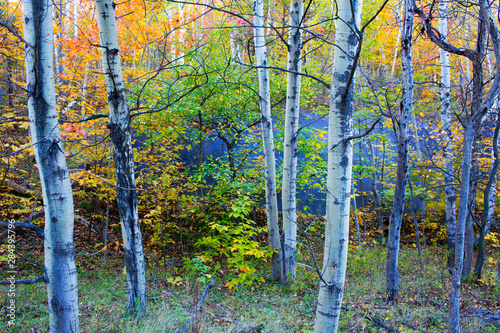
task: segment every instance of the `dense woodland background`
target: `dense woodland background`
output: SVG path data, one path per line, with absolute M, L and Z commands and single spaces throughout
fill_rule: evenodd
M 52 2 L 41 0 L 40 6 L 24 0 L 24 24 L 28 6 L 40 9 L 39 21 L 53 21 L 55 98 L 61 138 L 73 197 L 74 249 L 65 260 L 75 260 L 79 292 L 75 302 L 76 328 L 83 332 L 333 332 L 375 332 L 499 332 L 500 315 L 500 229 L 497 188 L 499 112 L 498 79 L 498 3 L 365 1 L 266 1 L 259 15 L 255 1 L 123 1 L 112 6 L 110 1 L 53 1 L 53 15 L 42 15 Z M 26 69 L 31 48 L 36 56 L 42 53 L 42 23 L 32 30 L 33 46 L 23 24 L 23 6 L 17 1 L 0 1 L 0 252 L 1 280 L 8 278 L 8 222 L 13 220 L 45 228 L 45 242 L 50 228 L 45 217 L 50 207 L 42 193 L 41 160 L 36 160 L 30 129 L 38 113 L 28 113 L 28 104 L 41 81 L 40 59 L 34 55 L 33 76 Z M 48 297 L 44 282 L 16 285 L 16 326 L 8 326 L 8 284 L 0 287 L 0 332 L 43 332 L 49 329 Z M 27 280 L 50 276 L 41 229 L 17 226 L 15 246 L 17 280 Z M 325 242 L 332 249 L 344 215 L 349 232 L 345 287 L 341 263 L 332 281 L 322 264 Z M 338 289 L 335 328 L 319 328 L 318 286 Z M 339 165 L 350 171 L 328 184 L 329 149 L 343 154 Z M 325 200 L 332 189 L 343 191 L 345 214 L 331 212 L 335 203 Z M 116 9 L 117 41 L 106 41 L 102 31 Z M 270 161 L 276 166 L 274 207 L 270 200 Z M 338 103 L 342 129 L 328 124 Z M 119 136 L 131 137 L 130 150 L 118 150 Z M 262 84 L 263 71 L 268 72 L 269 99 L 264 98 Z M 343 131 L 337 144 L 327 141 L 334 131 Z M 56 326 L 51 309 L 50 331 L 71 331 Z M 264 150 L 267 126 L 273 147 Z M 124 86 L 121 90 L 116 67 L 121 65 Z M 334 57 L 346 58 L 346 71 L 337 71 L 341 61 Z M 460 310 L 453 306 L 453 295 L 461 297 Z M 290 119 L 292 110 L 300 111 L 300 121 Z M 462 322 L 453 327 L 453 308 Z M 299 6 L 304 16 L 289 18 Z M 258 51 L 267 46 L 267 59 Z M 340 37 L 342 31 L 350 37 L 343 41 Z M 296 157 L 296 171 L 289 165 Z M 279 221 L 279 230 L 269 228 Z

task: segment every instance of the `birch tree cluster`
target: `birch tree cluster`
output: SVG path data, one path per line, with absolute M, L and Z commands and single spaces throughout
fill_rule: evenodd
M 180 276 L 163 279 L 178 286 L 184 275 L 208 286 L 184 330 L 190 329 L 215 281 L 231 292 L 245 285 L 277 284 L 285 288 L 299 284 L 303 268 L 313 274 L 317 288 L 311 327 L 315 332 L 340 332 L 350 253 L 379 247 L 385 254 L 385 303 L 397 307 L 403 291 L 399 259 L 402 250 L 416 248 L 415 269 L 425 273 L 430 246 L 442 248 L 441 268 L 449 286 L 447 320 L 450 333 L 463 331 L 461 301 L 463 279 L 499 281 L 500 271 L 497 193 L 500 68 L 499 4 L 481 0 L 477 2 L 358 0 L 317 1 L 237 0 L 202 1 L 22 0 L 0 2 L 0 241 L 8 240 L 11 230 L 16 230 L 16 263 L 17 284 L 46 284 L 49 332 L 79 332 L 79 276 L 89 251 L 105 265 L 120 260 L 126 285 L 125 314 L 142 318 L 148 313 L 148 294 L 156 285 L 155 273 L 163 274 L 173 267 Z M 2 271 L 8 272 L 7 243 L 1 245 L 0 255 Z M 0 284 L 9 285 L 7 273 L 1 273 Z

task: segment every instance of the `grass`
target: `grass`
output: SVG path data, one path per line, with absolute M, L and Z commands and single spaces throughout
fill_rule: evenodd
M 402 332 L 446 332 L 448 312 L 447 302 L 450 292 L 450 276 L 444 266 L 445 252 L 437 246 L 424 249 L 426 271 L 420 271 L 416 249 L 404 246 L 400 258 L 400 299 L 396 306 L 385 305 L 385 249 L 380 247 L 362 248 L 354 247 L 350 250 L 343 305 L 350 311 L 342 311 L 340 332 L 386 332 L 384 328 L 371 322 L 367 317 L 379 319 L 386 325 Z M 80 318 L 80 332 L 175 332 L 189 316 L 191 307 L 204 286 L 195 287 L 194 279 L 181 275 L 181 280 L 176 285 L 166 282 L 166 277 L 178 274 L 171 267 L 167 272 L 160 268 L 148 270 L 148 315 L 139 318 L 123 317 L 126 299 L 126 280 L 123 274 L 123 261 L 117 256 L 112 257 L 107 268 L 102 267 L 102 257 L 79 257 L 78 263 Z M 259 286 L 239 286 L 230 291 L 223 285 L 228 277 L 218 277 L 217 283 L 208 296 L 205 305 L 205 314 L 195 319 L 195 331 L 204 332 L 248 332 L 250 328 L 260 327 L 262 332 L 309 332 L 313 330 L 318 282 L 314 272 L 299 265 L 297 279 L 293 284 L 285 286 L 264 283 Z M 462 286 L 462 320 L 463 332 L 500 332 L 500 328 L 492 325 L 473 314 L 478 308 L 498 311 L 500 304 L 499 279 L 492 267 L 486 266 L 485 276 L 481 282 L 466 280 Z M 17 311 L 16 326 L 9 331 L 4 321 L 0 325 L 0 332 L 46 332 L 48 325 L 48 316 L 44 284 L 17 286 Z M 0 294 L 0 304 L 6 304 L 6 287 L 2 286 Z M 157 278 L 163 277 L 152 282 L 153 275 Z

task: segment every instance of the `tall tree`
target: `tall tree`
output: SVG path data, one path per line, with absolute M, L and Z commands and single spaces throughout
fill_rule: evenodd
M 448 257 L 448 268 L 453 266 L 454 257 L 456 226 L 455 207 L 454 169 L 453 166 L 453 145 L 451 127 L 450 97 L 451 93 L 450 78 L 450 66 L 449 53 L 440 47 L 441 86 L 441 108 L 441 123 L 444 143 L 443 156 L 445 162 L 444 169 L 445 199 L 445 215 L 447 235 Z M 447 21 L 448 13 L 446 0 L 439 0 L 439 32 L 445 42 L 447 39 Z
M 128 313 L 144 313 L 146 309 L 146 289 L 145 266 L 141 231 L 139 223 L 138 206 L 138 199 L 135 181 L 133 152 L 132 147 L 130 111 L 127 105 L 126 91 L 123 79 L 117 29 L 117 22 L 115 10 L 115 4 L 113 0 L 95 0 L 101 42 L 102 64 L 105 75 L 108 98 L 110 135 L 113 148 L 113 155 L 116 172 L 117 192 L 117 199 L 122 229 L 128 288 L 128 295 L 126 308 Z
M 23 0 L 24 39 L 27 43 L 25 49 L 26 73 L 30 127 L 34 151 L 40 175 L 45 213 L 44 245 L 45 267 L 49 312 L 49 332 L 78 332 L 79 327 L 78 306 L 78 292 L 73 235 L 74 217 L 72 189 L 58 123 L 55 92 L 54 67 L 54 55 L 52 9 L 52 0 Z
M 354 87 L 353 82 L 355 67 L 361 41 L 360 27 L 362 4 L 361 0 L 340 0 L 338 4 L 337 12 L 335 44 L 337 47 L 334 53 L 329 115 L 327 191 L 326 206 L 326 217 L 325 246 L 322 272 L 316 313 L 315 332 L 337 332 L 344 288 L 348 248 L 350 197 L 351 191 L 353 148 L 351 139 L 352 135 Z
M 413 92 L 414 86 L 412 56 L 412 41 L 414 10 L 414 0 L 405 0 L 404 5 L 403 24 L 401 36 L 401 65 L 403 85 L 399 119 L 397 123 L 397 172 L 393 205 L 389 221 L 389 231 L 387 245 L 386 279 L 387 285 L 387 301 L 392 303 L 396 301 L 399 295 L 399 282 L 398 261 L 399 253 L 401 224 L 404 211 L 405 194 L 408 177 L 408 141 L 409 143 L 408 129 L 413 100 Z
M 376 167 L 375 158 L 375 153 L 370 139 L 368 139 L 369 157 L 369 161 L 370 165 L 373 169 L 372 176 L 372 190 L 374 197 L 374 202 L 377 213 L 378 228 L 379 236 L 379 244 L 383 246 L 384 240 L 384 231 L 382 199 L 378 189 L 379 179 L 378 172 Z
M 265 174 L 266 207 L 269 238 L 269 246 L 276 251 L 272 258 L 272 278 L 277 279 L 281 282 L 284 282 L 283 261 L 283 253 L 279 235 L 278 212 L 276 180 L 276 167 L 271 108 L 270 95 L 270 89 L 267 48 L 265 38 L 264 13 L 264 0 L 254 0 L 253 5 L 254 20 L 253 23 L 255 42 L 255 53 L 259 84 L 259 92 L 261 119 L 261 126 L 264 152 Z
M 491 219 L 494 212 L 494 206 L 492 213 L 491 205 L 495 202 L 491 198 L 491 192 L 494 192 L 494 187 L 496 187 L 497 175 L 499 165 L 498 146 L 498 140 L 500 128 L 500 122 L 497 120 L 493 138 L 492 157 L 492 163 L 489 178 L 483 193 L 484 203 L 483 213 L 481 221 L 478 223 L 479 229 L 479 234 L 478 253 L 474 271 L 477 279 L 481 279 L 482 271 L 485 259 L 485 244 L 484 244 L 488 223 L 491 223 Z
M 471 165 L 474 142 L 483 117 L 491 107 L 499 90 L 500 82 L 500 75 L 495 75 L 487 95 L 483 97 L 485 84 L 484 83 L 483 63 L 485 56 L 487 31 L 491 40 L 496 60 L 496 72 L 500 64 L 500 41 L 498 29 L 492 17 L 489 3 L 485 0 L 481 0 L 477 3 L 478 9 L 478 21 L 476 46 L 474 50 L 460 47 L 456 47 L 446 42 L 442 37 L 435 34 L 431 24 L 431 19 L 421 10 L 417 8 L 416 11 L 423 21 L 425 30 L 431 41 L 447 52 L 465 57 L 472 62 L 473 72 L 473 88 L 470 106 L 461 120 L 464 130 L 462 161 L 461 168 L 460 199 L 457 218 L 457 225 L 455 241 L 455 258 L 452 279 L 450 302 L 450 332 L 456 333 L 461 331 L 460 320 L 460 304 L 461 280 L 464 261 L 464 241 L 470 189 Z
M 296 197 L 297 164 L 298 146 L 298 131 L 300 111 L 300 87 L 301 81 L 300 77 L 301 63 L 302 40 L 301 25 L 303 21 L 304 5 L 303 1 L 296 0 L 292 0 L 289 9 L 290 13 L 288 43 L 287 72 L 287 96 L 285 114 L 284 148 L 283 167 L 282 197 L 283 229 L 284 242 L 283 247 L 285 279 L 294 279 L 296 274 L 297 250 L 297 220 Z

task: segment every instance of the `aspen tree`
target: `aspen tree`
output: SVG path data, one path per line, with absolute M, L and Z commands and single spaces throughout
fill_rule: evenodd
M 333 68 L 330 101 L 328 132 L 328 158 L 326 214 L 325 246 L 322 273 L 319 291 L 314 332 L 337 332 L 344 288 L 349 236 L 349 217 L 352 173 L 353 145 L 349 138 L 352 136 L 354 87 L 352 81 L 355 67 L 354 60 L 360 42 L 358 34 L 361 18 L 362 2 L 358 0 L 343 0 L 338 2 L 335 43 L 338 47 L 335 51 L 333 57 Z
M 290 12 L 290 29 L 288 37 L 287 78 L 287 96 L 285 114 L 284 148 L 283 167 L 282 198 L 283 230 L 283 248 L 285 279 L 294 279 L 296 274 L 297 250 L 297 219 L 296 196 L 297 165 L 298 145 L 298 133 L 300 110 L 300 91 L 301 79 L 299 73 L 301 69 L 301 62 L 302 40 L 301 26 L 303 19 L 304 5 L 303 1 L 297 0 L 292 0 L 289 10 Z
M 444 143 L 443 156 L 445 162 L 444 169 L 445 199 L 445 215 L 447 235 L 448 257 L 448 267 L 452 267 L 454 258 L 455 240 L 456 227 L 455 206 L 456 196 L 455 198 L 453 157 L 453 147 L 451 127 L 451 118 L 450 107 L 451 101 L 450 96 L 451 92 L 450 79 L 450 66 L 449 53 L 440 47 L 441 86 L 441 123 Z M 447 0 L 439 0 L 439 31 L 445 41 L 447 34 Z
M 253 23 L 255 42 L 255 53 L 259 84 L 259 92 L 261 119 L 261 126 L 264 152 L 265 174 L 266 207 L 269 238 L 269 246 L 278 252 L 272 257 L 272 278 L 284 282 L 283 265 L 283 255 L 279 235 L 278 212 L 276 180 L 276 170 L 275 151 L 273 137 L 273 129 L 270 98 L 270 89 L 268 63 L 267 48 L 265 38 L 264 15 L 264 0 L 254 0 L 253 5 L 254 19 Z
M 389 230 L 387 244 L 386 278 L 387 286 L 387 302 L 393 302 L 397 301 L 399 294 L 399 282 L 398 261 L 399 253 L 401 224 L 404 211 L 405 193 L 408 177 L 408 141 L 409 143 L 408 129 L 413 100 L 413 88 L 414 90 L 412 55 L 412 40 L 414 9 L 414 0 L 404 0 L 404 6 L 403 23 L 401 35 L 401 64 L 403 85 L 399 119 L 397 130 L 397 171 L 394 196 L 393 205 L 389 221 Z
M 108 127 L 110 131 L 114 162 L 116 171 L 117 193 L 117 200 L 121 222 L 128 287 L 128 295 L 126 308 L 128 313 L 144 313 L 146 309 L 146 289 L 145 266 L 141 231 L 139 223 L 138 206 L 138 197 L 135 183 L 134 162 L 132 147 L 131 125 L 130 112 L 127 105 L 126 92 L 123 77 L 117 31 L 117 22 L 115 10 L 115 3 L 111 0 L 95 0 L 101 42 L 102 64 L 105 75 L 106 86 L 108 95 L 109 119 Z
M 27 83 L 29 120 L 34 152 L 39 171 L 45 212 L 44 245 L 44 264 L 49 310 L 49 332 L 79 332 L 78 291 L 73 237 L 74 217 L 72 189 L 58 123 L 55 92 L 53 27 L 52 12 L 52 0 L 23 0 L 24 37 L 27 44 L 25 48 L 26 77 Z
M 373 169 L 372 175 L 373 179 L 372 184 L 372 190 L 374 197 L 374 201 L 377 213 L 377 217 L 379 232 L 379 244 L 382 245 L 384 244 L 384 223 L 382 207 L 382 201 L 380 193 L 377 187 L 379 183 L 379 179 L 378 172 L 376 168 L 375 158 L 375 154 L 373 146 L 370 140 L 368 138 L 369 157 L 369 161 L 370 165 Z

